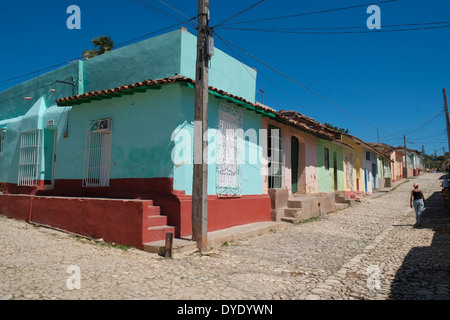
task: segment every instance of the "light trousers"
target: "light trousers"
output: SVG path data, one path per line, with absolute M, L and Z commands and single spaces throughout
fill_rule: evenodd
M 418 199 L 413 201 L 413 206 L 415 210 L 416 216 L 416 221 L 418 225 L 421 225 L 421 217 L 424 207 L 424 203 L 423 199 Z

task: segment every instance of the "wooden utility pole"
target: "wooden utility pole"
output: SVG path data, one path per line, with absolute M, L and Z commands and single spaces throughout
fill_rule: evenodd
M 408 176 L 408 172 L 407 157 L 406 141 L 406 137 L 404 134 L 404 144 L 405 160 L 405 177 L 407 180 Z
M 448 109 L 447 100 L 446 90 L 447 89 L 443 88 L 443 92 L 444 104 L 446 120 L 447 133 L 448 143 L 448 149 L 450 153 L 450 130 L 449 113 Z M 445 157 L 445 152 L 444 155 Z
M 198 0 L 198 21 L 197 44 L 196 76 L 195 89 L 195 113 L 194 136 L 194 154 L 193 177 L 192 206 L 192 240 L 197 242 L 197 246 L 201 254 L 208 252 L 207 237 L 207 184 L 208 170 L 207 159 L 203 159 L 204 152 L 207 147 L 208 109 L 208 95 L 209 87 L 208 82 L 209 78 L 208 63 L 211 56 L 209 18 L 209 0 Z

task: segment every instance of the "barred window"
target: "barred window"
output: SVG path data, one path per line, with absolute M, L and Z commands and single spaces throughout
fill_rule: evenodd
M 39 180 L 40 168 L 41 137 L 41 130 L 30 131 L 21 133 L 20 142 L 19 162 L 18 179 L 18 186 L 36 186 Z
M 0 128 L 0 157 L 3 153 L 4 138 L 6 130 L 7 129 L 2 128 Z
M 283 174 L 284 160 L 284 154 L 282 146 L 282 137 L 281 130 L 277 127 L 270 125 L 268 127 L 268 149 L 267 154 L 269 162 L 268 165 L 269 174 L 268 179 L 268 188 L 284 188 L 284 178 Z
M 100 187 L 109 186 L 110 178 L 110 166 L 111 146 L 112 124 L 112 119 L 103 119 L 89 122 L 87 125 L 86 134 L 83 179 L 83 186 L 88 187 Z

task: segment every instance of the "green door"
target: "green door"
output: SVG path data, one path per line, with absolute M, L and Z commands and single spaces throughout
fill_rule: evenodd
M 291 138 L 291 177 L 292 185 L 291 190 L 292 188 L 292 193 L 296 193 L 298 190 L 298 162 L 299 154 L 298 156 L 299 150 L 299 142 L 297 138 L 293 136 Z

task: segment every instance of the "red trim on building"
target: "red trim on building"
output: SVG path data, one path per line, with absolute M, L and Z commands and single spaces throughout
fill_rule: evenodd
M 165 239 L 165 232 L 174 232 L 176 237 L 185 237 L 192 234 L 192 197 L 180 191 L 173 190 L 173 178 L 150 178 L 148 179 L 111 179 L 111 187 L 88 188 L 82 187 L 82 180 L 56 180 L 54 190 L 44 190 L 34 187 L 26 190 L 13 184 L 0 183 L 3 192 L 8 194 L 0 195 L 0 213 L 12 218 L 46 225 L 95 238 L 102 238 L 106 241 L 142 248 L 143 243 Z M 269 195 L 244 195 L 238 198 L 219 198 L 215 196 L 208 196 L 208 232 L 245 224 L 271 220 L 271 207 Z M 27 195 L 17 193 L 27 191 Z

